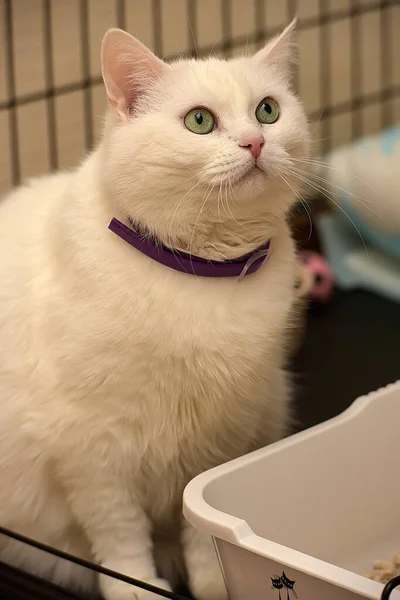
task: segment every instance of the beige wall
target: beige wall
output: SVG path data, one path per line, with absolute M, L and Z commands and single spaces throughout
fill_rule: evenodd
M 49 0 L 53 50 L 51 56 L 54 85 L 60 91 L 53 100 L 43 99 L 43 92 L 51 82 L 46 74 L 45 14 L 42 9 L 47 0 L 0 0 L 0 191 L 12 186 L 12 147 L 10 136 L 15 118 L 18 135 L 18 153 L 21 178 L 49 171 L 52 139 L 49 135 L 49 110 L 54 111 L 55 137 L 59 167 L 67 167 L 75 164 L 85 151 L 85 115 L 90 107 L 93 117 L 93 137 L 98 135 L 105 103 L 100 77 L 99 50 L 101 38 L 107 28 L 118 23 L 118 0 L 87 0 L 87 33 L 82 33 L 80 11 L 86 0 Z M 299 32 L 300 52 L 299 89 L 308 111 L 315 121 L 313 128 L 317 145 L 340 144 L 350 140 L 354 132 L 350 107 L 346 105 L 352 98 L 352 20 L 345 12 L 357 6 L 363 9 L 378 6 L 379 2 L 368 0 L 298 0 L 298 14 L 301 20 L 311 23 L 320 16 L 321 4 L 325 15 L 333 16 L 333 20 L 322 28 L 317 23 Z M 369 106 L 358 110 L 359 125 L 365 133 L 376 131 L 381 127 L 383 117 L 388 123 L 400 119 L 400 2 L 394 0 L 383 18 L 378 8 L 356 16 L 361 61 L 358 70 L 362 95 L 376 94 Z M 287 2 L 279 0 L 231 0 L 231 23 L 233 38 L 241 43 L 234 49 L 233 54 L 251 51 L 258 45 L 253 41 L 256 31 L 272 31 L 288 22 Z M 187 0 L 160 0 L 162 53 L 165 57 L 192 49 L 192 36 L 188 25 Z M 215 53 L 221 53 L 221 45 L 226 41 L 220 0 L 197 0 L 195 18 L 197 33 L 197 46 L 200 50 L 216 44 Z M 149 0 L 124 0 L 126 28 L 154 49 L 160 46 L 160 39 L 155 40 L 152 13 L 153 2 Z M 9 80 L 9 64 L 6 53 L 7 31 L 6 14 L 7 4 L 12 6 L 12 23 L 16 108 L 6 107 L 10 99 Z M 327 102 L 327 88 L 320 85 L 327 73 L 326 68 L 330 71 L 330 103 L 339 106 L 339 114 L 318 121 Z M 86 92 L 79 88 L 85 73 L 82 64 L 82 41 L 88 43 L 87 66 L 92 83 Z M 382 103 L 379 95 L 383 87 L 397 86 L 397 94 Z M 381 68 L 382 60 L 381 47 L 385 48 L 385 72 Z M 327 47 L 321 50 L 321 37 Z M 388 31 L 382 29 L 384 20 Z

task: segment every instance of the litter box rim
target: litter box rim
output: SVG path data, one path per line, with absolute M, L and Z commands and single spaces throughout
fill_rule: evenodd
M 382 583 L 373 581 L 343 568 L 261 537 L 254 532 L 245 520 L 223 512 L 213 507 L 205 500 L 204 495 L 208 487 L 217 479 L 237 469 L 251 464 L 260 457 L 270 456 L 283 449 L 355 419 L 382 395 L 395 391 L 400 392 L 400 380 L 358 398 L 342 413 L 320 424 L 256 451 L 212 469 L 194 478 L 185 488 L 183 496 L 183 515 L 195 527 L 216 538 L 242 548 L 248 551 L 280 564 L 359 595 L 370 600 L 382 600 Z M 400 600 L 400 591 L 393 590 L 390 596 L 391 600 Z

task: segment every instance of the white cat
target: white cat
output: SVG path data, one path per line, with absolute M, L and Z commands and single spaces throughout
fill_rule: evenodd
M 181 518 L 181 495 L 186 483 L 202 471 L 282 437 L 288 420 L 288 387 L 284 370 L 285 334 L 294 297 L 295 252 L 285 219 L 298 187 L 290 172 L 293 159 L 308 154 L 309 134 L 303 108 L 289 88 L 289 65 L 292 55 L 293 24 L 252 58 L 191 60 L 165 64 L 127 33 L 113 29 L 106 34 L 102 50 L 103 77 L 111 110 L 102 142 L 77 170 L 36 179 L 8 195 L 0 205 L 0 399 L 0 525 L 128 575 L 170 589 L 184 561 L 190 587 L 198 600 L 224 600 L 227 596 L 211 541 Z M 221 263 L 253 252 L 271 240 L 270 253 L 255 272 L 242 278 L 197 276 L 180 272 L 136 249 L 107 228 L 113 217 L 146 235 L 155 249 L 163 244 L 178 253 L 159 252 L 178 263 L 184 252 L 215 262 L 194 261 L 220 275 Z M 94 589 L 98 582 L 82 570 L 0 539 L 0 558 L 65 585 Z M 100 576 L 100 588 L 106 600 L 154 599 L 158 596 Z

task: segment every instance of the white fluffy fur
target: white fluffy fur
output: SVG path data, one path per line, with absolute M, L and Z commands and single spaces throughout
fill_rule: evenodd
M 5 198 L 0 205 L 0 398 L 0 524 L 107 567 L 168 588 L 163 576 L 173 582 L 182 562 L 171 546 L 182 549 L 191 588 L 199 600 L 222 600 L 227 597 L 210 540 L 181 520 L 181 494 L 186 483 L 200 472 L 279 438 L 287 425 L 288 388 L 284 371 L 284 337 L 293 300 L 295 271 L 294 248 L 284 219 L 294 199 L 295 184 L 285 170 L 293 158 L 307 155 L 308 131 L 302 107 L 289 88 L 286 67 L 291 27 L 273 45 L 251 59 L 183 61 L 166 66 L 129 35 L 112 29 L 103 46 L 103 72 L 111 109 L 103 141 L 75 172 L 57 174 L 30 182 Z M 218 260 L 242 255 L 272 236 L 272 253 L 261 270 L 239 282 L 231 279 L 203 279 L 178 273 L 149 260 L 106 229 L 113 215 L 125 221 L 129 215 L 148 232 L 173 247 Z M 82 570 L 0 539 L 0 557 L 63 584 L 91 589 L 99 583 Z M 205 106 L 215 113 L 219 127 L 209 135 L 194 135 L 183 126 L 183 116 L 195 106 Z M 113 581 L 99 580 L 106 600 L 151 599 L 156 597 Z M 254 112 L 263 97 L 272 96 L 280 105 L 280 118 L 275 124 L 260 126 Z M 255 171 L 250 151 L 238 145 L 247 136 L 262 133 L 266 141 Z M 159 570 L 158 575 L 153 558 L 153 542 Z

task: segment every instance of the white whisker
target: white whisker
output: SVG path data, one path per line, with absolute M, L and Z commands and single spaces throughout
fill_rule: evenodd
M 190 242 L 189 245 L 189 255 L 192 256 L 193 252 L 192 252 L 195 233 L 201 214 L 204 209 L 209 198 L 214 188 L 213 184 L 208 191 L 206 191 L 205 197 L 203 202 L 198 213 L 193 229 Z
M 308 240 L 312 239 L 311 238 L 312 233 L 313 229 L 313 225 L 311 215 L 311 211 L 309 207 L 302 197 L 300 193 L 295 190 L 295 189 L 289 181 L 282 175 L 280 175 L 281 179 L 286 183 L 293 193 L 295 197 L 299 200 L 305 211 L 308 217 L 310 227 L 309 229 L 309 233 Z
M 323 187 L 319 186 L 319 184 L 308 181 L 298 173 L 291 170 L 287 170 L 291 175 L 298 178 L 299 180 L 315 189 L 316 191 L 324 196 L 338 208 L 346 217 L 353 226 L 357 232 L 363 244 L 365 250 L 368 255 L 368 249 L 364 239 L 359 229 L 351 217 L 347 213 L 326 191 Z
M 335 189 L 344 193 L 358 201 L 362 205 L 379 219 L 387 223 L 387 221 L 367 204 L 367 200 L 355 194 L 350 192 L 344 188 L 331 183 L 330 181 L 318 175 L 299 169 L 294 168 L 294 170 L 310 178 L 314 178 L 314 182 L 317 183 L 321 182 L 320 186 L 328 193 L 330 193 L 330 188 L 335 188 Z M 322 186 L 322 183 L 326 183 L 327 187 Z
M 308 159 L 301 159 L 292 157 L 290 161 L 306 164 L 331 170 L 340 173 L 343 171 L 339 168 L 335 167 L 327 162 L 323 161 Z M 372 191 L 378 195 L 379 191 L 373 186 L 364 178 L 361 177 L 350 171 L 348 171 L 348 175 L 353 178 L 361 182 Z M 338 190 L 344 191 L 348 194 L 351 195 L 349 191 L 333 184 L 328 180 L 325 181 L 332 187 L 337 187 Z M 352 195 L 356 198 L 358 196 Z M 364 198 L 365 202 L 367 200 Z
M 169 223 L 168 230 L 169 228 L 169 235 L 171 234 L 173 223 L 177 212 L 187 196 L 199 185 L 200 185 L 201 181 L 197 181 L 194 186 L 191 187 L 177 203 Z

